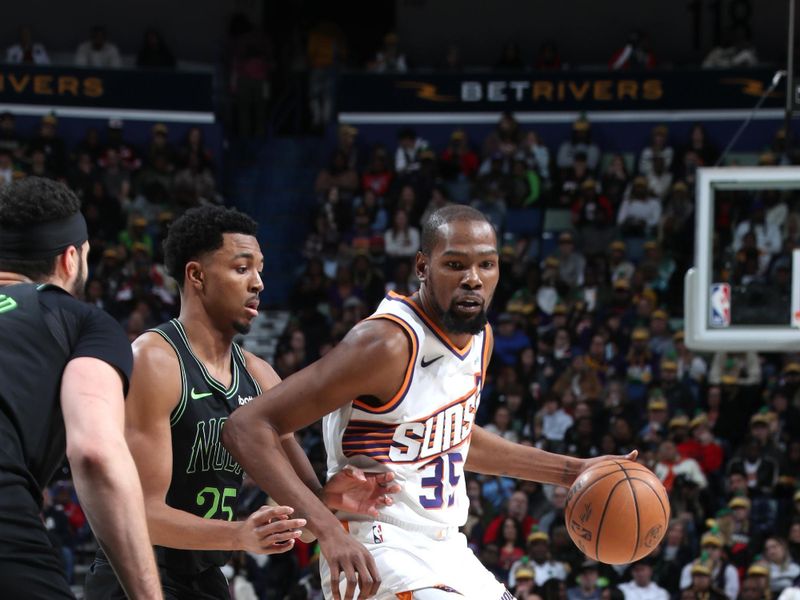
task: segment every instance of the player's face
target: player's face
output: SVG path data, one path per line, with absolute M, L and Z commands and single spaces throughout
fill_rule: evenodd
M 497 242 L 494 230 L 489 223 L 481 221 L 456 221 L 442 226 L 439 231 L 439 239 L 429 257 L 421 253 L 417 257 L 417 270 L 424 287 L 424 293 L 429 297 L 445 330 L 451 333 L 479 333 L 486 324 L 486 313 L 494 293 L 499 278 Z
M 263 268 L 264 260 L 258 243 L 255 237 L 238 233 L 225 233 L 223 237 L 223 246 L 209 255 L 202 262 L 206 280 L 203 288 L 205 309 L 215 322 L 225 327 L 231 326 L 238 333 L 248 333 L 252 320 L 258 315 L 259 295 L 264 286 L 260 274 Z

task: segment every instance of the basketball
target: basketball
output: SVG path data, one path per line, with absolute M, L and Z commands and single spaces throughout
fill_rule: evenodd
M 566 525 L 571 539 L 587 557 L 608 564 L 625 564 L 633 562 L 651 553 L 660 542 L 665 534 L 670 516 L 670 506 L 667 492 L 655 474 L 641 464 L 623 459 L 614 459 L 599 463 L 584 472 L 577 478 L 568 492 L 565 513 Z

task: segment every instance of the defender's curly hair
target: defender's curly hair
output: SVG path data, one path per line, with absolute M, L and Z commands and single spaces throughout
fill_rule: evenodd
M 67 218 L 80 211 L 80 200 L 66 185 L 50 179 L 30 176 L 23 179 L 14 181 L 0 187 L 0 226 L 7 228 L 25 228 L 37 223 L 42 223 Z M 55 273 L 56 257 L 30 259 L 0 259 L 0 271 L 14 272 L 25 276 L 36 282 Z
M 185 267 L 188 262 L 199 259 L 202 255 L 217 250 L 223 246 L 223 233 L 238 233 L 255 236 L 258 224 L 249 216 L 235 209 L 212 206 L 204 206 L 189 210 L 171 224 L 163 245 L 165 264 L 168 272 L 176 281 L 181 289 L 183 289 Z

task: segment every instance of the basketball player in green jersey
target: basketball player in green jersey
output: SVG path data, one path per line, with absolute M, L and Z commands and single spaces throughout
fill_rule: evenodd
M 134 368 L 126 404 L 127 439 L 142 479 L 148 523 L 166 598 L 177 600 L 229 599 L 228 585 L 220 570 L 235 549 L 264 554 L 290 551 L 307 521 L 292 517 L 292 507 L 265 505 L 244 521 L 233 521 L 243 471 L 220 443 L 221 430 L 230 413 L 280 381 L 269 365 L 233 342 L 235 335 L 247 332 L 257 312 L 262 283 L 263 258 L 256 237 L 256 222 L 231 208 L 205 207 L 188 211 L 171 226 L 164 248 L 167 270 L 181 284 L 181 316 L 142 335 L 133 344 Z M 292 434 L 282 437 L 282 450 L 300 479 L 331 508 L 377 515 L 377 508 L 391 502 L 389 495 L 398 489 L 386 475 L 366 477 L 356 469 L 335 478 L 322 488 L 307 458 Z M 87 600 L 125 598 L 108 563 L 99 554 L 87 579 L 86 594 Z

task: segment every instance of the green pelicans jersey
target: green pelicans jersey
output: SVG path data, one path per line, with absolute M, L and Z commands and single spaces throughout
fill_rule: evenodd
M 242 479 L 242 469 L 221 444 L 221 430 L 230 414 L 237 408 L 261 393 L 261 388 L 246 368 L 245 359 L 241 348 L 234 342 L 231 354 L 231 385 L 227 388 L 214 379 L 193 351 L 180 320 L 174 319 L 150 331 L 163 337 L 176 353 L 180 367 L 181 385 L 181 396 L 170 417 L 172 440 L 172 478 L 166 498 L 168 506 L 208 519 L 233 520 Z M 194 551 L 155 547 L 159 566 L 168 570 L 196 574 L 212 566 L 222 566 L 228 561 L 230 551 Z

